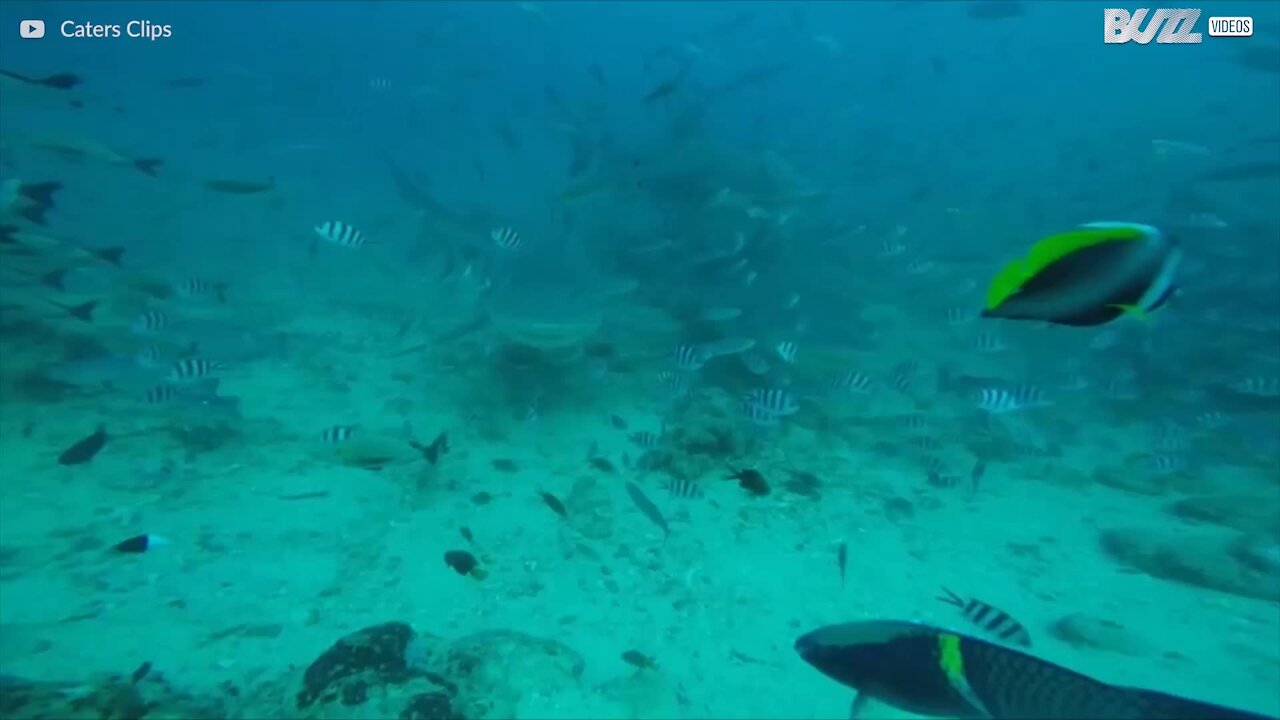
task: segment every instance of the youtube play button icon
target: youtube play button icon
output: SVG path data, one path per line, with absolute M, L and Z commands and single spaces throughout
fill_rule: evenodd
M 20 23 L 20 34 L 22 38 L 29 39 L 37 39 L 45 37 L 45 24 L 43 20 L 22 20 Z

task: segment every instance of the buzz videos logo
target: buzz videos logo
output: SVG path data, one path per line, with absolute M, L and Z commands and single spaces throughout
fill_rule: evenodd
M 1128 9 L 1104 9 L 1104 42 L 1110 44 L 1122 44 L 1134 41 L 1146 45 L 1154 39 L 1158 44 L 1198 44 L 1202 42 L 1202 33 L 1194 31 L 1201 14 L 1201 9 L 1177 8 L 1162 8 L 1152 11 L 1147 8 L 1136 9 L 1131 13 Z M 1208 19 L 1210 37 L 1251 37 L 1253 33 L 1253 18 L 1245 16 L 1215 16 Z M 1142 27 L 1145 19 L 1146 27 Z

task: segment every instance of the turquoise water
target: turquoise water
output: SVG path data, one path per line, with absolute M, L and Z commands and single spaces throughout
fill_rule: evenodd
M 0 576 L 0 715 L 26 716 L 231 717 L 848 717 L 854 690 L 822 675 L 796 653 L 796 638 L 823 625 L 902 619 L 965 635 L 966 648 L 998 639 L 944 597 L 980 600 L 1021 628 L 1010 647 L 1114 685 L 1142 687 L 1274 717 L 1280 714 L 1280 8 L 1263 2 L 1202 5 L 1199 44 L 1104 43 L 1096 3 L 234 2 L 218 3 L 0 3 Z M 1171 299 L 1149 315 L 1087 328 L 980 317 L 991 278 L 1040 239 L 1094 221 L 1144 223 L 1182 249 Z M 1209 16 L 1253 16 L 1252 38 L 1209 37 Z M 917 717 L 875 697 L 859 717 Z M 131 20 L 159 29 L 155 40 L 129 36 Z M 22 39 L 28 20 L 44 20 L 45 38 Z M 63 37 L 90 23 L 107 37 Z M 768 490 L 734 476 L 757 470 Z

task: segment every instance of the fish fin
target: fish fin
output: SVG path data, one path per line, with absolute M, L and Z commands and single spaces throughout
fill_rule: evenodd
M 59 182 L 53 181 L 40 183 L 24 183 L 19 186 L 19 193 L 31 202 L 41 207 L 42 212 L 54 206 L 53 195 L 64 186 Z
M 870 695 L 866 693 L 855 693 L 854 699 L 851 703 L 849 717 L 850 720 L 860 720 L 870 702 Z
M 1135 305 L 1121 304 L 1111 304 L 1106 307 L 1118 309 L 1126 316 L 1132 317 L 1144 323 L 1149 325 L 1151 321 L 1150 315 L 1140 307 Z

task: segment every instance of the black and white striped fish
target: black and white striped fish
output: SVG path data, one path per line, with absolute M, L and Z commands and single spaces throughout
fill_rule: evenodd
M 772 388 L 751 390 L 743 396 L 743 406 L 754 406 L 769 415 L 777 417 L 789 416 L 798 412 L 799 406 L 795 397 L 792 393 L 784 389 Z
M 217 362 L 201 358 L 190 357 L 178 360 L 171 369 L 167 379 L 171 381 L 187 381 L 196 380 L 207 377 L 220 370 L 226 369 L 223 365 Z
M 137 334 L 154 334 L 164 329 L 168 324 L 168 315 L 162 311 L 152 309 L 150 310 L 144 310 L 135 317 L 130 326 L 131 330 Z
M 314 227 L 316 234 L 328 243 L 344 247 L 359 248 L 371 244 L 368 238 L 360 231 L 348 224 L 340 221 L 327 221 Z
M 704 350 L 700 347 L 689 345 L 682 345 L 677 347 L 674 353 L 674 357 L 677 369 L 683 372 L 689 372 L 696 371 L 702 368 L 708 359 Z
M 1026 647 L 1031 647 L 1031 637 L 1025 627 L 1005 612 L 989 604 L 977 599 L 966 600 L 944 587 L 942 591 L 946 594 L 936 599 L 960 608 L 967 619 L 975 625 L 983 629 L 993 637 L 1010 644 Z
M 888 383 L 890 387 L 899 392 L 906 393 L 910 391 L 912 384 L 912 375 L 901 371 L 897 371 L 890 376 Z
M 1032 407 L 1043 406 L 1049 404 L 1041 390 L 1035 386 L 1023 385 L 1005 389 L 989 388 L 980 390 L 978 400 L 978 408 L 992 414 L 1002 414 Z
M 847 370 L 831 380 L 830 387 L 833 391 L 857 394 L 864 394 L 868 392 L 871 384 L 871 378 L 862 372 L 855 370 Z
M 778 355 L 783 361 L 789 364 L 794 364 L 796 360 L 798 349 L 796 343 L 789 341 L 781 341 L 775 348 Z
M 211 281 L 200 278 L 189 278 L 173 286 L 174 292 L 179 296 L 192 299 L 212 297 L 221 302 L 225 302 L 227 283 Z
M 656 447 L 662 442 L 662 436 L 649 431 L 639 431 L 629 435 L 628 438 L 632 443 L 643 449 L 648 450 Z
M 781 416 L 770 412 L 759 405 L 744 400 L 741 407 L 744 415 L 750 423 L 761 428 L 770 428 L 777 427 L 780 423 Z
M 926 259 L 916 259 L 908 263 L 905 269 L 906 273 L 912 275 L 924 275 L 933 271 L 938 266 L 934 261 Z
M 350 439 L 355 433 L 355 427 L 348 425 L 336 425 L 326 428 L 320 432 L 320 437 L 321 441 L 326 444 L 336 444 L 344 442 Z
M 500 227 L 491 230 L 490 235 L 493 242 L 500 248 L 507 251 L 513 251 L 519 249 L 522 244 L 522 239 L 518 232 L 510 227 Z
M 699 498 L 703 496 L 703 490 L 701 486 L 698 482 L 687 479 L 673 479 L 666 482 L 662 485 L 662 489 L 674 497 L 690 499 Z
M 894 237 L 888 238 L 883 241 L 880 248 L 879 256 L 887 258 L 899 256 L 906 252 L 907 247 L 896 239 L 901 235 L 897 235 Z
M 178 391 L 173 385 L 166 383 L 162 383 L 146 391 L 143 397 L 143 402 L 149 405 L 156 405 L 166 403 L 174 399 L 178 395 Z

